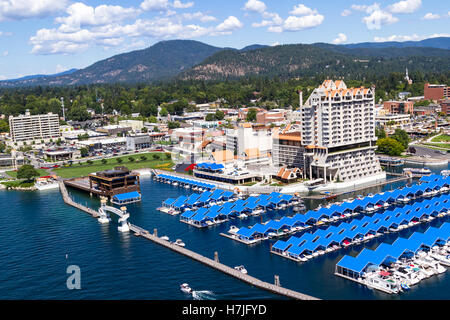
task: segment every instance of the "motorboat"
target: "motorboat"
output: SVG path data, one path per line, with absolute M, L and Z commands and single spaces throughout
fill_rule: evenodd
M 401 290 L 400 283 L 392 278 L 391 273 L 384 271 L 377 272 L 370 272 L 365 274 L 364 282 L 368 287 L 376 289 L 384 292 L 391 293 L 400 293 Z
M 239 230 L 241 229 L 235 226 L 233 224 L 228 231 L 228 233 L 234 234 Z
M 159 238 L 162 240 L 169 241 L 169 237 L 167 236 L 163 236 Z
M 243 213 L 242 213 L 238 216 L 240 219 L 244 219 L 248 217 L 249 216 Z
M 257 209 L 253 211 L 252 214 L 252 215 L 257 216 L 258 216 L 264 212 L 264 210 L 262 209 Z
M 188 294 L 192 293 L 192 287 L 191 289 L 187 283 L 184 283 L 180 285 L 180 290 Z
M 243 265 L 238 266 L 234 267 L 234 269 L 244 274 L 247 274 L 248 273 L 246 269 Z
M 185 247 L 185 243 L 180 239 L 177 239 L 174 243 L 174 244 L 179 246 L 181 247 Z

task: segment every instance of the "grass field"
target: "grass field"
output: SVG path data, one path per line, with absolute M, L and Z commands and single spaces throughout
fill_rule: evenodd
M 91 164 L 83 163 L 83 165 L 74 164 L 70 167 L 64 167 L 52 170 L 53 172 L 62 178 L 71 178 L 85 176 L 91 173 L 111 169 L 117 166 L 125 166 L 130 170 L 148 168 L 170 170 L 174 163 L 170 160 L 166 159 L 165 153 L 146 153 L 144 154 L 128 155 L 116 158 L 112 159 L 107 159 L 107 163 L 103 164 L 100 160 L 96 160 Z M 157 154 L 162 158 L 158 159 L 154 159 L 152 154 Z M 143 155 L 147 156 L 147 160 L 140 160 Z M 119 158 L 124 162 L 121 163 L 116 162 Z M 130 156 L 136 160 L 134 161 L 129 161 Z
M 43 169 L 35 169 L 39 172 L 39 176 L 46 176 L 50 174 L 45 170 Z M 15 171 L 7 171 L 6 174 L 7 174 L 12 178 L 17 178 L 17 172 Z
M 15 188 L 20 187 L 25 188 L 29 188 L 34 186 L 34 181 L 32 182 L 21 180 L 13 180 L 15 181 L 2 182 L 2 184 L 8 187 Z
M 436 149 L 437 148 L 450 150 L 450 144 L 440 143 L 425 143 L 424 145 L 433 149 Z M 437 147 L 435 148 L 432 147 Z
M 431 141 L 434 142 L 443 142 L 450 143 L 450 136 L 445 134 L 443 134 L 438 136 L 437 136 L 432 139 Z

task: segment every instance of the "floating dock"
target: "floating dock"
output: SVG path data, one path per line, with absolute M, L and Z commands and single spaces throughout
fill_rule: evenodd
M 320 299 L 282 287 L 281 286 L 265 282 L 249 275 L 236 270 L 217 261 L 210 259 L 192 251 L 174 244 L 168 241 L 161 239 L 154 235 L 152 235 L 146 230 L 138 226 L 131 224 L 129 224 L 130 231 L 134 232 L 136 236 L 142 237 L 178 253 L 188 257 L 212 268 L 238 279 L 251 285 L 271 292 L 279 295 L 298 300 L 320 300 Z M 95 211 L 75 202 L 71 199 L 63 182 L 59 182 L 61 192 L 65 203 L 75 207 L 89 214 L 93 217 L 97 218 L 100 215 Z

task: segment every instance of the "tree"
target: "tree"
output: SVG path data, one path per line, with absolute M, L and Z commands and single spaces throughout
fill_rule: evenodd
M 390 138 L 394 139 L 400 143 L 401 143 L 405 150 L 408 146 L 411 140 L 407 132 L 401 129 L 396 129 L 393 135 L 390 136 Z
M 80 151 L 81 157 L 85 157 L 88 156 L 89 152 L 87 148 L 83 147 L 80 149 Z
M 377 144 L 378 148 L 378 152 L 392 156 L 400 156 L 405 149 L 401 143 L 394 139 L 390 138 L 388 138 L 378 139 Z
M 143 127 L 141 130 L 141 132 L 145 133 L 149 132 L 148 131 L 147 127 Z
M 253 108 L 250 108 L 248 111 L 247 115 L 246 120 L 252 122 L 252 121 L 256 121 L 257 109 Z
M 180 128 L 180 123 L 175 121 L 172 121 L 168 122 L 168 127 L 169 129 L 173 129 Z
M 154 160 L 156 160 L 160 159 L 160 155 L 158 154 L 153 154 L 152 156 Z
M 206 115 L 205 120 L 206 121 L 214 121 L 216 120 L 215 115 L 215 114 L 210 113 Z
M 140 156 L 140 158 L 142 161 L 146 161 L 147 159 L 148 158 L 144 155 Z
M 224 119 L 225 115 L 225 113 L 223 111 L 219 110 L 217 110 L 215 114 L 216 121 L 217 120 L 219 121 Z
M 92 166 L 93 162 L 92 160 L 88 160 L 87 162 L 90 166 L 91 164 Z
M 128 159 L 130 162 L 134 162 L 135 160 L 135 158 L 131 156 L 129 157 L 128 158 Z
M 382 139 L 387 137 L 386 133 L 383 127 L 377 127 L 375 130 L 375 134 L 378 139 Z
M 172 158 L 172 157 L 171 153 L 166 153 L 165 156 L 166 154 L 166 159 L 169 160 Z
M 40 175 L 38 171 L 31 165 L 24 165 L 20 167 L 17 172 L 17 178 L 20 179 L 24 179 L 28 181 L 31 181 L 34 177 L 38 177 Z
M 157 123 L 158 122 L 156 117 L 155 116 L 151 116 L 148 118 L 148 122 L 151 123 Z
M 121 164 L 123 161 L 123 159 L 122 158 L 118 158 L 116 159 L 117 163 Z
M 102 164 L 107 164 L 108 160 L 107 162 L 107 159 L 103 159 L 101 160 Z
M 168 114 L 168 112 L 166 108 L 164 107 L 162 107 L 159 113 L 160 116 L 162 117 L 166 117 Z

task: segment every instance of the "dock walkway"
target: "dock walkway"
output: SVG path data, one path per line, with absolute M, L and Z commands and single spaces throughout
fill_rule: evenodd
M 273 284 L 263 281 L 249 275 L 236 270 L 217 261 L 210 259 L 188 249 L 179 246 L 151 234 L 146 230 L 130 223 L 129 226 L 131 231 L 135 233 L 136 236 L 140 236 L 180 254 L 181 254 L 219 271 L 245 282 L 253 286 L 290 298 L 300 300 L 320 300 L 320 299 L 304 294 Z M 96 218 L 100 215 L 92 209 L 84 206 L 75 202 L 71 199 L 63 182 L 59 181 L 60 190 L 65 203 L 83 211 Z

